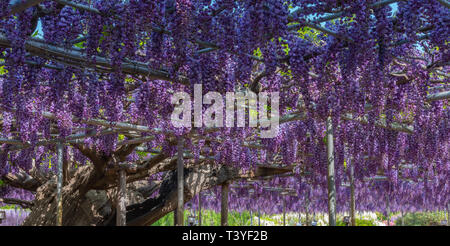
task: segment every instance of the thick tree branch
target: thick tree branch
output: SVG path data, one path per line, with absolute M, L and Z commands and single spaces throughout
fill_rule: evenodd
M 7 184 L 13 187 L 22 189 L 34 192 L 43 184 L 41 183 L 28 174 L 22 171 L 14 174 L 13 173 L 9 173 L 1 177 L 1 181 L 2 180 Z
M 236 168 L 225 165 L 218 166 L 214 164 L 209 164 L 194 168 L 186 168 L 184 191 L 184 201 L 187 202 L 202 191 L 206 190 L 226 182 L 244 178 L 250 178 L 265 177 L 273 175 L 280 175 L 292 172 L 292 167 L 280 168 L 263 167 L 264 170 L 258 168 L 252 172 L 248 173 L 242 173 Z M 173 171 L 169 177 L 162 183 L 158 197 L 149 199 L 139 204 L 135 204 L 127 207 L 127 225 L 135 226 L 142 225 L 150 225 L 162 217 L 176 208 L 177 195 L 176 188 L 176 171 Z
M 17 205 L 18 205 L 25 209 L 31 209 L 34 205 L 35 204 L 31 201 L 23 200 L 12 198 L 0 198 L 0 203 L 10 204 Z

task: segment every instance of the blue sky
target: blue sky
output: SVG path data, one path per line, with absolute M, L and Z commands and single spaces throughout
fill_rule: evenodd
M 41 21 L 39 20 L 37 27 L 38 32 L 37 37 L 39 38 L 43 38 L 43 34 L 42 25 Z M 392 8 L 392 14 L 395 14 L 398 10 L 398 4 L 396 3 L 391 4 L 390 5 Z

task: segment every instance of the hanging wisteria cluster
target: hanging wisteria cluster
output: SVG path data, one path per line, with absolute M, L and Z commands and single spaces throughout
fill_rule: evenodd
M 242 1 L 220 0 L 153 0 L 106 1 L 98 0 L 40 1 L 20 11 L 15 9 L 28 1 L 0 1 L 0 179 L 8 174 L 31 173 L 37 169 L 46 175 L 56 174 L 56 143 L 60 141 L 78 147 L 70 149 L 71 166 L 78 167 L 92 164 L 92 158 L 78 146 L 85 146 L 104 156 L 109 156 L 128 143 L 140 139 L 126 157 L 127 162 L 136 162 L 155 153 L 176 154 L 173 136 L 184 136 L 186 151 L 193 160 L 207 160 L 217 165 L 228 165 L 247 173 L 262 164 L 292 168 L 292 176 L 252 182 L 255 193 L 249 194 L 248 181 L 238 180 L 230 195 L 230 209 L 280 213 L 285 198 L 288 211 L 327 212 L 327 160 L 326 119 L 331 117 L 334 128 L 335 179 L 338 211 L 348 211 L 350 198 L 350 169 L 353 168 L 357 210 L 408 211 L 446 209 L 450 201 L 450 159 L 449 54 L 450 20 L 449 3 L 445 0 L 378 0 L 356 1 L 324 0 L 250 0 Z M 221 93 L 243 91 L 280 92 L 280 132 L 274 139 L 259 139 L 260 128 L 243 127 L 205 128 L 175 128 L 169 120 L 174 107 L 170 102 L 174 92 L 185 91 L 194 96 L 194 84 L 202 84 L 204 94 L 211 90 Z M 5 182 L 0 184 L 0 196 L 32 200 L 28 195 L 20 194 Z M 216 196 L 205 199 L 205 207 L 220 208 L 219 191 Z M 280 187 L 292 189 L 297 196 L 284 196 L 266 187 Z M 151 175 L 152 180 L 163 180 L 165 175 Z

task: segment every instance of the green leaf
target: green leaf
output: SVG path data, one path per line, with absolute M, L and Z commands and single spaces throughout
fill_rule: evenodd
M 6 66 L 0 66 L 0 75 L 4 75 L 8 73 L 8 72 L 4 67 Z
M 36 37 L 38 34 L 39 33 L 37 29 L 32 35 L 32 37 Z
M 84 41 L 74 44 L 75 47 L 82 49 L 86 48 L 85 47 L 86 42 Z
M 258 49 L 254 50 L 254 56 L 261 58 L 262 58 L 262 53 L 260 49 L 261 48 L 256 48 Z

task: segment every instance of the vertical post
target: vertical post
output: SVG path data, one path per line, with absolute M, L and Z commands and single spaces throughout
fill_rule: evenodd
M 283 226 L 286 226 L 286 200 L 284 196 L 283 197 Z
M 261 226 L 260 214 L 260 210 L 258 205 L 258 226 Z
M 181 138 L 180 136 L 178 140 L 177 151 L 177 200 L 176 225 L 181 226 L 183 226 L 184 214 L 184 175 L 183 154 L 183 145 L 184 145 L 182 136 Z
M 62 196 L 63 176 L 63 169 L 64 151 L 64 147 L 62 143 L 57 144 L 57 165 L 58 169 L 57 182 L 57 218 L 56 225 L 58 226 L 62 226 L 62 217 L 63 213 L 62 208 L 63 210 L 62 200 Z
M 198 222 L 200 227 L 202 224 L 202 206 L 201 195 L 201 191 L 198 196 L 198 202 L 199 212 L 198 210 L 199 215 L 198 216 L 199 220 Z
M 447 205 L 447 226 L 450 226 L 450 201 Z
M 222 190 L 221 195 L 222 193 L 221 202 L 221 226 L 228 226 L 228 198 L 229 188 L 229 184 L 228 182 L 224 182 L 226 183 L 222 184 Z
M 71 166 L 72 166 L 74 162 L 74 158 L 73 151 L 72 147 L 67 147 L 67 159 L 66 161 L 66 156 L 64 160 L 63 161 L 63 185 L 67 185 L 69 181 L 69 170 Z
M 328 162 L 327 169 L 328 173 L 327 177 L 328 187 L 328 206 L 329 222 L 329 226 L 336 226 L 336 195 L 335 178 L 334 155 L 334 146 L 333 131 L 332 120 L 330 116 L 326 120 L 327 140 L 327 154 Z
M 389 197 L 387 193 L 386 196 L 386 205 L 387 221 L 387 226 L 391 225 L 390 224 L 390 206 Z
M 309 194 L 308 192 L 306 199 L 306 216 L 305 221 L 306 219 L 305 223 L 307 223 L 304 225 L 309 226 L 310 226 L 309 208 Z
M 350 163 L 350 186 L 351 200 L 350 209 L 351 215 L 350 213 L 351 219 L 351 226 L 356 226 L 356 219 L 355 210 L 356 204 L 355 199 L 355 195 L 354 176 L 354 167 L 353 163 Z
M 116 225 L 119 226 L 126 226 L 126 171 L 122 169 L 119 172 L 119 187 L 117 200 Z

